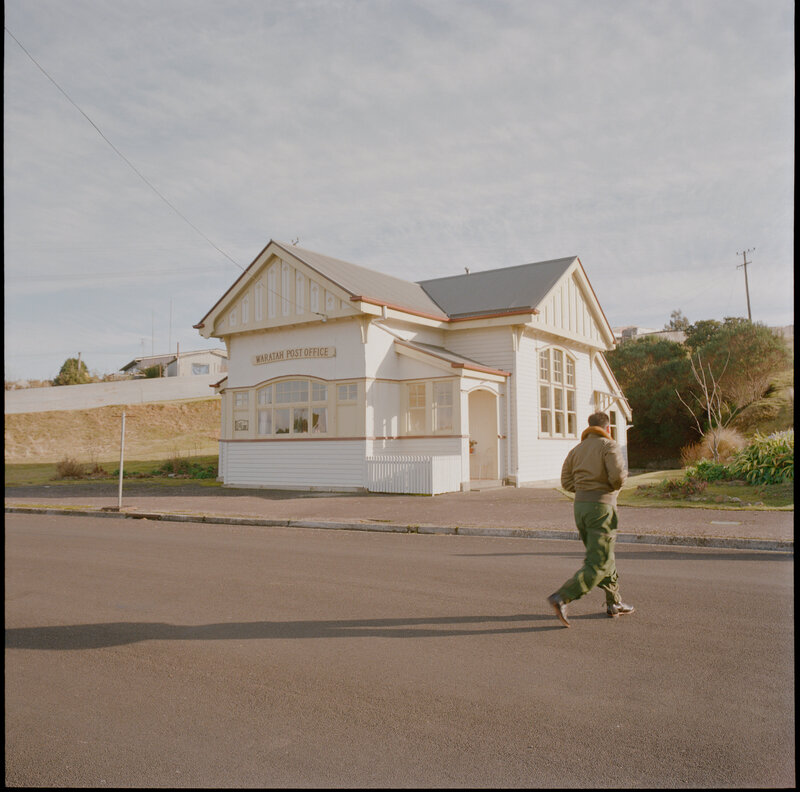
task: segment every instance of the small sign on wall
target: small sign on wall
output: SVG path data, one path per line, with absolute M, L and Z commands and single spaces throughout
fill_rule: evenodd
M 243 420 L 239 419 L 234 421 L 234 431 L 247 431 L 249 424 L 248 420 Z
M 251 360 L 253 365 L 261 365 L 276 362 L 283 362 L 291 360 L 304 359 L 329 358 L 336 356 L 336 348 L 332 346 L 309 346 L 303 347 L 289 348 L 262 353 L 252 356 Z

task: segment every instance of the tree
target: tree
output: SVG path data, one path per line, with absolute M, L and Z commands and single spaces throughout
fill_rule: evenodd
M 664 330 L 671 331 L 687 331 L 690 326 L 690 322 L 680 309 L 676 309 L 671 312 L 670 317 L 670 321 L 664 325 Z
M 703 362 L 702 356 L 699 351 L 696 355 L 697 361 L 690 355 L 691 371 L 697 387 L 690 391 L 690 403 L 685 400 L 676 389 L 676 394 L 694 420 L 700 437 L 705 435 L 699 416 L 704 416 L 710 440 L 710 448 L 714 462 L 719 462 L 719 452 L 720 438 L 723 431 L 738 412 L 724 400 L 720 381 L 724 376 L 730 361 L 730 355 L 726 358 L 722 367 L 715 375 L 711 365 Z
M 89 374 L 86 364 L 78 358 L 68 358 L 62 366 L 58 375 L 53 381 L 54 386 L 90 383 L 92 379 Z
M 696 350 L 715 372 L 720 372 L 718 381 L 721 398 L 733 409 L 740 410 L 763 396 L 775 375 L 789 367 L 791 356 L 783 338 L 761 323 L 753 323 L 746 319 L 736 318 L 727 318 Z
M 718 320 L 700 320 L 690 325 L 686 331 L 687 337 L 685 343 L 690 347 L 693 352 L 699 349 L 712 337 L 719 331 L 722 325 Z
M 693 438 L 693 424 L 675 393 L 676 388 L 687 396 L 692 383 L 691 366 L 684 346 L 680 343 L 653 337 L 643 337 L 621 345 L 605 355 L 631 407 L 635 427 L 630 436 L 631 445 L 651 449 L 663 457 L 676 454 Z

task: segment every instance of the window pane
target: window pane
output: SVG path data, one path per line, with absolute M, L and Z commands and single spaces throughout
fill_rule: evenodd
M 276 403 L 280 403 L 284 404 L 289 403 L 308 402 L 308 380 L 288 380 L 276 384 L 275 399 Z
M 319 401 L 327 401 L 327 386 L 324 384 L 314 382 L 312 385 L 312 401 L 318 402 Z
M 259 404 L 263 405 L 267 405 L 272 403 L 272 386 L 268 386 L 258 391 L 258 400 Z
M 424 382 L 420 384 L 413 384 L 408 386 L 409 390 L 409 408 L 424 408 L 425 404 L 425 387 Z
M 280 408 L 273 411 L 274 428 L 275 434 L 288 434 L 290 431 L 290 408 Z
M 547 382 L 550 378 L 549 365 L 549 350 L 540 352 L 539 356 L 540 372 L 540 379 Z
M 448 406 L 453 404 L 453 394 L 452 383 L 448 382 L 435 382 L 433 385 L 433 398 L 436 405 Z
M 312 410 L 312 433 L 327 433 L 327 407 L 314 407 Z
M 237 392 L 234 396 L 234 403 L 236 408 L 244 407 L 248 407 L 248 392 Z
M 563 434 L 564 430 L 564 425 L 563 414 L 559 412 L 554 413 L 555 423 L 555 434 Z
M 263 435 L 268 435 L 272 434 L 272 409 L 259 410 L 258 421 L 258 434 Z
M 563 352 L 559 350 L 553 350 L 553 382 L 562 383 L 562 372 Z
M 554 388 L 553 390 L 554 402 L 554 406 L 557 411 L 563 410 L 563 390 L 560 388 Z
M 192 364 L 192 375 L 201 375 L 209 373 L 209 364 Z
M 355 401 L 357 398 L 357 383 L 350 383 L 339 385 L 337 389 L 337 397 L 339 401 Z
M 568 413 L 567 419 L 568 423 L 568 434 L 574 436 L 577 434 L 576 427 L 576 415 L 573 413 Z
M 443 407 L 437 406 L 436 413 L 436 430 L 452 430 L 452 407 Z
M 304 433 L 308 432 L 308 408 L 294 408 L 293 413 L 293 433 Z
M 550 408 L 550 390 L 549 386 L 540 386 L 540 408 Z
M 567 410 L 571 412 L 575 412 L 575 391 L 568 390 L 566 391 L 567 401 Z
M 550 434 L 550 412 L 547 410 L 541 410 L 541 429 L 542 433 Z
M 575 366 L 574 361 L 567 357 L 566 360 L 566 384 L 570 386 L 574 386 L 575 382 Z

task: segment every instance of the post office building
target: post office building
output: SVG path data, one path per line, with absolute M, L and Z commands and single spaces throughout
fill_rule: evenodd
M 427 493 L 434 494 L 502 483 L 519 486 L 558 479 L 565 454 L 577 443 L 591 413 L 601 409 L 610 415 L 614 435 L 625 451 L 630 408 L 602 353 L 614 347 L 614 335 L 577 256 L 412 282 L 291 245 L 271 241 L 196 326 L 203 337 L 223 340 L 228 352 L 228 375 L 215 386 L 222 398 L 219 474 L 226 486 Z

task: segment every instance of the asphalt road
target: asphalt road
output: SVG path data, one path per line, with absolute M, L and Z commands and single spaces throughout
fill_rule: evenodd
M 6 514 L 6 784 L 11 786 L 158 787 L 786 787 L 795 786 L 793 555 L 782 553 L 625 546 L 617 553 L 624 598 L 636 604 L 637 614 L 611 621 L 604 614 L 602 594 L 594 592 L 569 607 L 573 628 L 562 628 L 543 599 L 581 564 L 581 546 L 575 541 L 330 531 Z

